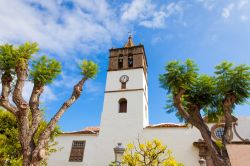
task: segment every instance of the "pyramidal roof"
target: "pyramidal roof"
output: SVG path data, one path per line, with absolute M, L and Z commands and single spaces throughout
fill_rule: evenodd
M 132 35 L 129 35 L 128 41 L 127 42 L 124 47 L 126 48 L 135 46 L 132 39 Z

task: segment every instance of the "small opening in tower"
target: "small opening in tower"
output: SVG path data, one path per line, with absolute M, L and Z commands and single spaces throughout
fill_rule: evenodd
M 122 82 L 124 83 L 121 83 L 121 89 L 126 89 L 126 82 Z
M 124 98 L 123 98 L 119 100 L 119 113 L 126 113 L 127 111 L 127 100 Z
M 131 54 L 129 54 L 128 59 L 128 67 L 133 67 L 133 55 Z
M 124 68 L 123 67 L 123 55 L 120 54 L 118 58 L 118 69 Z

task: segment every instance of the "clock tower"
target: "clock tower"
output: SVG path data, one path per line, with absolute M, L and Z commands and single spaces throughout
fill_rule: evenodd
M 144 127 L 148 126 L 149 122 L 148 117 L 148 92 L 147 69 L 147 61 L 144 46 L 141 44 L 135 46 L 132 40 L 132 36 L 129 36 L 127 43 L 121 48 L 113 48 L 108 51 L 110 52 L 109 59 L 109 63 L 106 81 L 106 86 L 105 90 L 103 110 L 101 119 L 100 132 L 100 137 L 109 135 L 110 138 L 117 139 L 117 141 L 121 140 L 124 137 L 130 137 L 134 139 L 142 131 Z

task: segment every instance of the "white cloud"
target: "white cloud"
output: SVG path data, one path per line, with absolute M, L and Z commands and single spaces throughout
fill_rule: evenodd
M 52 1 L 48 0 L 42 1 L 28 1 L 30 0 L 22 1 L 15 0 L 7 2 L 0 1 L 0 23 L 1 27 L 0 32 L 0 38 L 2 43 L 5 42 L 20 43 L 26 41 L 37 41 L 42 49 L 52 52 L 57 53 L 59 57 L 70 58 L 76 52 L 90 53 L 91 52 L 99 52 L 111 44 L 111 38 L 117 39 L 121 38 L 123 33 L 122 28 L 120 28 L 118 32 L 119 23 L 106 2 L 107 1 L 97 1 L 90 3 L 90 1 L 85 1 L 86 6 L 82 5 L 84 1 L 76 1 L 74 9 L 68 9 L 57 1 Z
M 130 3 L 125 3 L 121 9 L 122 13 L 121 19 L 125 22 L 128 21 L 133 21 L 139 19 L 137 18 L 142 18 L 146 17 L 147 14 L 149 14 L 149 12 L 153 12 L 155 8 L 155 7 L 151 2 L 150 0 L 134 0 Z
M 244 22 L 248 20 L 250 18 L 246 17 L 248 16 L 242 15 L 240 16 L 240 20 Z
M 166 19 L 176 14 L 181 14 L 183 10 L 183 8 L 182 3 L 177 2 L 175 3 L 173 2 L 168 4 L 164 4 L 159 7 L 151 2 L 151 0 L 135 0 L 130 3 L 128 3 L 124 4 L 121 10 L 122 14 L 121 19 L 123 22 L 134 21 L 138 22 L 139 24 L 148 28 L 161 28 L 166 26 Z
M 122 4 L 116 8 L 111 7 L 106 0 L 73 0 L 70 5 L 65 5 L 66 1 L 36 0 L 26 0 L 22 1 L 16 0 L 10 1 L 0 1 L 0 43 L 10 42 L 18 44 L 27 41 L 37 41 L 43 52 L 55 53 L 53 55 L 62 58 L 73 59 L 81 53 L 87 54 L 105 51 L 112 45 L 112 40 L 120 40 L 127 35 L 128 27 L 131 27 L 131 23 L 138 24 L 150 28 L 163 28 L 166 24 L 166 19 L 171 16 L 181 12 L 182 8 L 181 3 L 177 2 L 168 4 L 156 5 L 154 1 L 148 0 L 134 0 L 129 3 Z
M 221 16 L 222 14 L 222 17 L 226 19 L 230 17 L 231 13 L 235 6 L 236 5 L 232 3 L 228 5 L 223 9 Z
M 44 90 L 44 92 L 41 96 L 41 101 L 43 102 L 47 102 L 45 103 L 58 100 L 57 96 L 56 95 L 53 91 L 49 86 L 46 86 Z
M 241 9 L 246 6 L 249 2 L 248 0 L 241 0 L 238 4 L 238 8 Z
M 197 2 L 202 3 L 203 7 L 206 9 L 210 11 L 214 9 L 216 2 L 216 0 L 197 0 Z
M 59 78 L 53 82 L 53 86 L 58 87 L 63 87 L 68 89 L 69 88 L 73 88 L 74 85 L 79 81 L 80 81 L 80 77 L 78 76 L 76 76 L 72 74 L 67 74 L 69 73 L 65 74 L 63 71 L 60 76 L 60 78 Z
M 25 100 L 28 101 L 29 101 L 29 99 L 31 95 L 33 87 L 33 83 L 29 81 L 26 81 L 25 84 L 25 86 L 24 86 L 22 94 Z
M 53 91 L 49 86 L 46 86 L 44 89 L 44 91 L 42 95 L 41 94 L 40 102 L 46 102 L 46 103 L 57 100 L 58 99 L 56 95 Z M 22 94 L 23 98 L 28 102 L 30 98 L 32 91 L 33 87 L 33 83 L 29 81 L 26 81 L 23 89 Z M 12 101 L 12 93 L 10 96 L 10 101 L 13 105 L 14 103 Z M 0 82 L 0 95 L 2 91 L 2 85 Z
M 42 101 L 40 102 L 48 102 L 52 101 L 57 100 L 57 98 L 53 91 L 52 90 L 49 86 L 46 86 L 44 89 L 44 91 L 41 96 L 40 100 Z M 29 81 L 26 81 L 25 84 L 22 95 L 23 95 L 24 99 L 27 101 L 29 101 L 29 99 L 31 95 L 33 87 L 33 83 Z

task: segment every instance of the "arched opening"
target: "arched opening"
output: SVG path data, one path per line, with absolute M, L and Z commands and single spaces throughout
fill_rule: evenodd
M 133 67 L 133 56 L 134 55 L 130 54 L 128 56 L 128 67 Z
M 118 58 L 118 69 L 119 69 L 123 68 L 123 55 L 121 53 Z
M 119 100 L 119 113 L 126 113 L 127 111 L 127 100 L 124 98 L 123 98 Z

